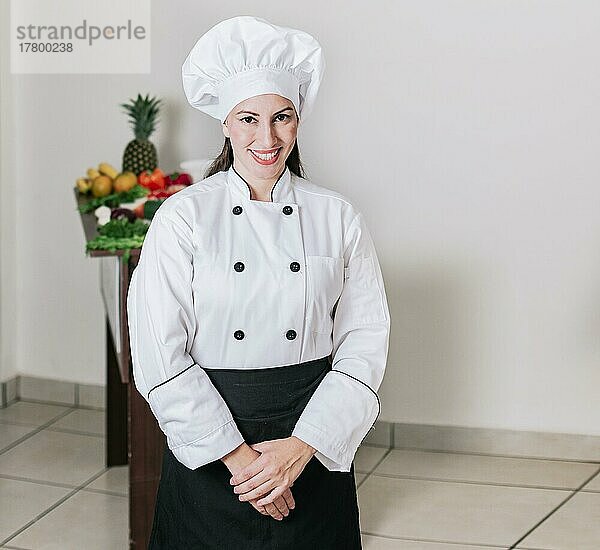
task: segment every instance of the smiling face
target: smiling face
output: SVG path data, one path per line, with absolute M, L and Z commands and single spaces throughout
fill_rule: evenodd
M 294 147 L 297 135 L 298 121 L 293 103 L 288 99 L 276 94 L 262 94 L 242 101 L 231 110 L 222 126 L 224 135 L 230 139 L 234 155 L 234 168 L 246 179 L 271 182 L 277 179 L 284 169 L 287 158 Z

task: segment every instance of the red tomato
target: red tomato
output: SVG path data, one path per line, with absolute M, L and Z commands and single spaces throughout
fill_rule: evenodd
M 163 190 L 155 190 L 148 195 L 148 199 L 151 200 L 163 199 L 169 196 L 169 193 Z
M 139 174 L 138 179 L 138 183 L 151 191 L 163 189 L 165 188 L 165 175 L 160 168 L 157 167 L 154 171 L 145 170 Z

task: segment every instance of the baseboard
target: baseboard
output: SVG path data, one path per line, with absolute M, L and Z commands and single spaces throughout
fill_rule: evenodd
M 379 421 L 363 441 L 366 444 L 396 449 L 408 449 L 483 454 L 498 456 L 596 462 L 600 463 L 600 436 L 583 434 L 561 433 L 468 427 L 414 424 Z
M 0 408 L 4 408 L 18 399 L 18 392 L 17 388 L 18 384 L 18 375 L 4 382 L 0 382 Z
M 84 384 L 22 375 L 18 375 L 0 384 L 0 408 L 3 408 L 18 400 L 40 402 L 63 405 L 99 409 L 105 409 L 106 397 L 106 387 L 101 385 Z
M 363 441 L 363 444 L 372 445 L 395 449 L 407 449 L 485 454 L 499 456 L 600 462 L 600 436 L 580 434 L 558 433 L 434 425 L 413 424 L 384 421 L 378 421 Z M 18 400 L 31 401 L 103 409 L 106 402 L 106 386 L 83 384 L 26 376 L 16 376 L 0 384 L 0 409 Z

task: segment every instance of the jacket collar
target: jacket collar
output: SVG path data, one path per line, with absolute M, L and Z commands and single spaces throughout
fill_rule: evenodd
M 270 195 L 273 203 L 294 203 L 293 185 L 290 171 L 287 165 L 277 181 L 272 187 Z M 232 165 L 227 172 L 227 185 L 234 194 L 247 200 L 251 200 L 251 192 L 250 187 L 246 181 L 235 169 Z M 256 202 L 265 202 L 263 201 L 253 201 Z

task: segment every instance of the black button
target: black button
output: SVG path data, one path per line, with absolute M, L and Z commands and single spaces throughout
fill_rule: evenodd
M 283 213 L 287 215 L 288 215 L 292 214 L 293 210 L 293 209 L 291 206 L 287 205 L 283 207 Z
M 234 333 L 234 337 L 239 340 L 242 340 L 244 337 L 245 336 L 243 331 L 241 330 L 236 330 Z
M 233 214 L 237 215 L 241 214 L 243 209 L 242 208 L 241 206 L 237 205 L 232 210 Z
M 300 270 L 300 265 L 299 263 L 294 261 L 295 262 L 291 262 L 289 267 L 292 272 L 296 272 Z
M 244 270 L 245 266 L 243 262 L 237 262 L 234 264 L 234 268 L 236 272 L 240 272 Z
M 296 331 L 292 329 L 291 329 L 287 331 L 286 334 L 287 339 L 292 340 L 296 338 Z

